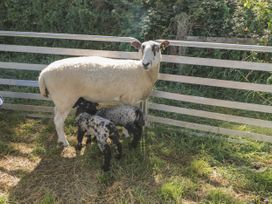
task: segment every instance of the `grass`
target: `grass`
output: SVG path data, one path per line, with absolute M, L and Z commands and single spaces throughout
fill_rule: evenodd
M 240 201 L 236 201 L 238 200 L 234 199 L 232 195 L 223 191 L 219 189 L 213 189 L 209 191 L 208 192 L 206 199 L 205 198 L 204 203 L 222 204 L 234 204 L 243 203 Z
M 48 192 L 40 199 L 42 200 L 38 203 L 43 204 L 48 204 L 57 203 L 57 202 L 56 198 L 50 193 Z
M 0 204 L 5 204 L 7 201 L 7 196 L 5 195 L 0 195 Z
M 106 173 L 101 171 L 102 155 L 96 144 L 84 147 L 81 153 L 77 154 L 73 147 L 76 143 L 75 135 L 76 131 L 73 125 L 73 118 L 69 118 L 66 125 L 67 136 L 71 146 L 67 148 L 62 148 L 56 145 L 56 135 L 52 120 L 32 119 L 23 117 L 18 114 L 1 110 L 0 115 L 0 203 L 92 203 L 235 203 L 263 203 L 267 199 L 272 202 L 272 145 L 265 143 L 259 143 L 245 140 L 243 144 L 231 143 L 219 137 L 196 137 L 194 132 L 168 126 L 156 125 L 146 129 L 145 136 L 137 150 L 128 150 L 128 140 L 123 140 L 124 155 L 120 161 L 113 159 L 111 171 Z
M 197 184 L 193 182 L 188 178 L 181 177 L 177 176 L 173 177 L 171 177 L 164 182 L 163 183 L 161 186 L 160 190 L 160 194 L 163 200 L 168 201 L 174 200 L 175 202 L 179 202 L 185 195 L 189 196 L 190 193 L 192 197 L 194 195 L 194 191 L 197 190 Z

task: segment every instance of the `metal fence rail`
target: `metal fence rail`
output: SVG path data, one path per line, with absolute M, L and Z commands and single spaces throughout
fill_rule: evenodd
M 148 121 L 163 124 L 169 125 L 176 126 L 189 129 L 201 131 L 218 134 L 227 135 L 231 135 L 244 137 L 252 139 L 259 141 L 268 142 L 272 142 L 271 136 L 266 135 L 262 134 L 248 132 L 246 131 L 242 131 L 224 128 L 217 127 L 209 125 L 200 124 L 188 122 L 166 118 L 152 116 L 148 115 Z
M 135 38 L 129 37 L 105 36 L 97 35 L 72 34 L 62 33 L 51 33 L 31 32 L 24 32 L 4 31 L 0 31 L 0 36 L 13 37 L 22 37 L 37 38 L 56 39 L 75 40 L 92 41 L 111 42 L 121 42 L 128 43 L 138 39 Z
M 151 95 L 155 97 L 173 100 L 181 101 L 199 104 L 214 106 L 229 108 L 236 109 L 251 111 L 267 113 L 272 113 L 272 106 L 257 104 L 248 103 L 231 101 L 227 100 L 222 100 L 204 97 L 195 96 L 180 94 L 173 93 L 162 91 L 155 90 Z
M 175 40 L 169 40 L 172 47 L 173 46 L 194 47 L 195 48 L 208 48 L 215 49 L 234 50 L 252 51 L 261 52 L 267 52 L 272 53 L 272 47 L 268 46 L 249 45 L 233 44 L 222 43 L 206 42 L 187 41 Z M 157 40 L 158 42 L 163 41 L 161 40 Z
M 51 55 L 78 56 L 97 55 L 106 57 L 128 59 L 138 59 L 140 55 L 136 52 L 99 50 L 67 48 L 13 45 L 0 44 L 0 52 L 26 53 L 30 53 Z M 179 107 L 155 103 L 148 103 L 149 110 L 158 111 L 164 113 L 172 113 L 180 115 L 186 115 L 198 118 L 202 118 L 261 127 L 266 128 L 272 128 L 272 122 L 267 120 L 263 120 L 250 117 L 246 117 L 188 108 Z M 181 94 L 155 90 L 152 94 L 152 97 L 160 98 L 177 101 L 187 102 L 200 105 L 222 107 L 237 110 L 253 111 L 263 113 L 272 113 L 272 106 L 211 98 Z M 213 87 L 219 87 L 227 89 L 250 90 L 261 92 L 272 93 L 272 86 L 270 85 L 208 78 L 160 73 L 159 80 L 178 83 L 182 83 Z M 168 63 L 195 65 L 202 66 L 221 67 L 231 69 L 238 69 L 268 72 L 272 72 L 272 64 L 230 60 L 226 60 L 184 56 L 164 55 L 162 61 Z M 227 135 L 235 135 L 261 141 L 272 142 L 272 136 L 245 131 L 229 129 L 215 126 L 189 122 L 168 118 L 155 116 L 149 113 L 147 119 L 151 122 L 166 124 L 201 131 Z M 76 40 L 98 41 L 105 42 L 117 42 L 128 43 L 137 39 L 128 37 L 100 36 L 88 35 L 66 34 L 24 32 L 0 31 L 0 36 L 39 38 L 46 38 Z M 202 48 L 236 50 L 263 52 L 272 53 L 272 47 L 267 46 L 247 45 L 204 42 L 186 41 L 170 41 L 170 46 L 180 46 Z M 11 104 L 6 103 L 3 108 L 9 110 L 16 110 L 32 112 L 31 116 L 36 117 L 40 117 L 47 113 L 46 117 L 52 116 L 53 108 L 47 105 Z M 22 70 L 29 71 L 40 71 L 48 65 L 44 64 L 37 64 L 13 62 L 0 62 L 0 69 Z M 6 98 L 50 101 L 50 99 L 42 97 L 39 93 L 32 93 L 12 91 L 8 88 L 3 89 L 5 90 L 0 91 L 0 95 Z M 0 78 L 0 86 L 32 87 L 37 89 L 39 83 L 35 80 L 9 79 Z
M 58 55 L 79 56 L 98 56 L 114 58 L 139 59 L 139 54 L 136 52 L 128 52 L 112 51 L 96 50 L 84 49 L 64 48 L 55 48 L 36 46 L 24 46 L 14 45 L 0 44 L 0 51 L 9 52 L 31 53 L 40 54 Z

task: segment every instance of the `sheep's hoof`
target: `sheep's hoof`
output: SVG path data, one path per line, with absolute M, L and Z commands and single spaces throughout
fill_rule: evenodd
M 64 141 L 58 140 L 58 144 L 64 147 L 68 147 L 69 146 L 69 142 L 68 141 Z
M 68 145 L 64 145 L 62 142 L 58 142 L 57 145 L 58 148 L 65 148 L 69 146 L 69 143 Z

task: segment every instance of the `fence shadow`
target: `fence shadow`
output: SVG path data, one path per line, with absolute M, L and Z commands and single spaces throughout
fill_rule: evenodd
M 18 184 L 10 191 L 10 201 L 17 203 L 35 203 L 50 199 L 56 201 L 63 203 L 82 203 L 85 201 L 90 201 L 97 197 L 99 188 L 97 188 L 98 182 L 95 173 L 98 170 L 93 167 L 84 165 L 84 156 L 74 157 L 63 157 L 62 152 L 64 151 L 60 149 L 59 154 L 53 157 L 43 157 L 34 170 L 20 180 Z
M 32 171 L 24 173 L 19 182 L 9 192 L 9 202 L 14 203 L 103 203 L 111 203 L 115 202 L 117 193 L 116 191 L 120 191 L 117 200 L 128 199 L 122 196 L 130 193 L 126 189 L 138 188 L 137 180 L 143 177 L 142 173 L 149 181 L 153 185 L 154 181 L 152 174 L 152 170 L 149 158 L 144 156 L 140 147 L 134 151 L 129 151 L 127 143 L 123 145 L 124 149 L 124 157 L 119 161 L 114 158 L 112 160 L 112 167 L 111 171 L 106 173 L 101 170 L 101 165 L 103 161 L 103 156 L 94 142 L 82 150 L 81 154 L 77 154 L 73 146 L 66 148 L 57 147 L 56 134 L 54 130 L 50 129 L 45 129 L 37 135 L 36 135 L 40 145 L 45 149 L 39 153 L 40 160 Z M 131 174 L 139 167 L 139 175 L 133 175 L 134 182 L 128 182 L 131 178 Z M 69 141 L 74 140 L 70 136 Z M 140 163 L 145 165 L 139 165 Z

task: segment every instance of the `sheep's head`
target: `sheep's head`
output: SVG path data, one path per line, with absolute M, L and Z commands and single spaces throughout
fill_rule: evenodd
M 164 41 L 160 43 L 153 41 L 147 41 L 143 43 L 141 43 L 138 41 L 134 41 L 130 44 L 135 48 L 138 49 L 141 53 L 141 61 L 144 68 L 144 69 L 148 70 L 153 66 L 158 64 L 161 60 L 161 49 L 164 49 L 169 46 L 169 41 Z

